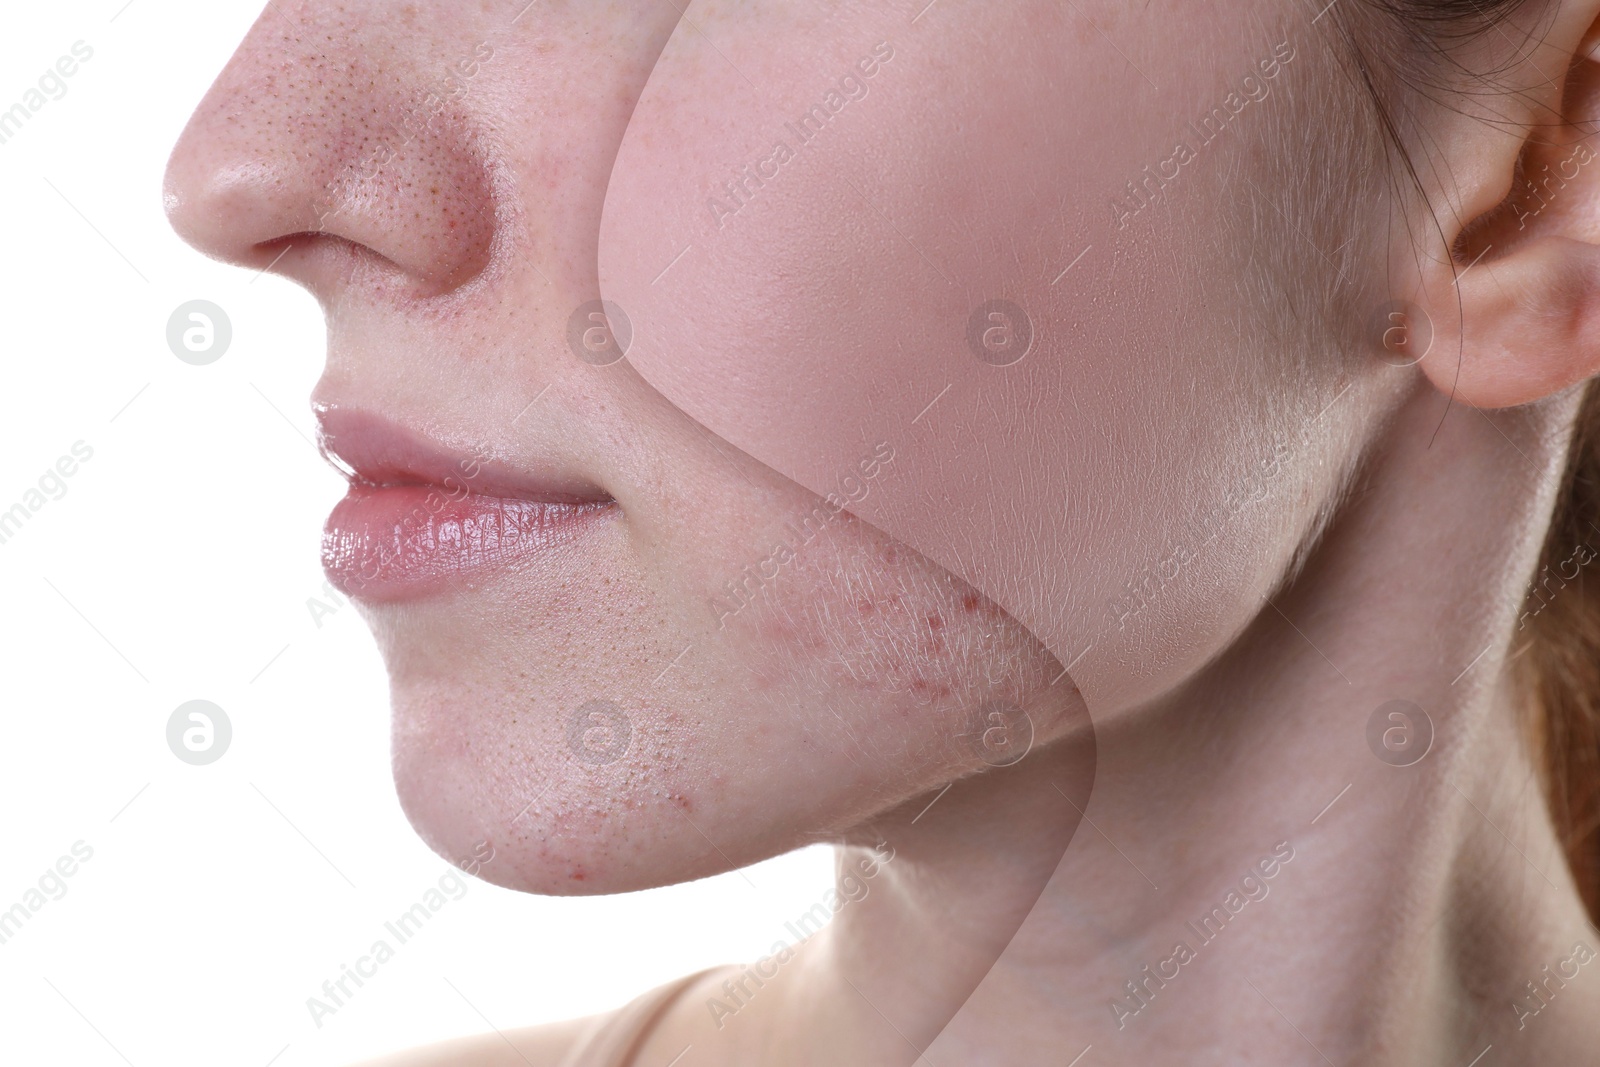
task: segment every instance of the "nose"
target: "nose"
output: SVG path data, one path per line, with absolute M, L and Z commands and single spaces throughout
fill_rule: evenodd
M 490 261 L 497 228 L 492 171 L 481 126 L 464 106 L 473 80 L 495 56 L 490 4 L 284 4 L 269 5 L 192 117 L 169 160 L 163 192 L 169 219 L 180 236 L 208 255 L 240 265 L 272 269 L 299 280 L 325 299 L 357 271 L 420 295 L 458 289 L 482 272 Z

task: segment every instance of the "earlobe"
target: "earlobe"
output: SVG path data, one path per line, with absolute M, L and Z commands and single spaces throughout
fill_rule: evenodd
M 1432 286 L 1438 292 L 1426 301 L 1435 336 L 1428 354 L 1418 365 L 1437 389 L 1461 403 L 1483 408 L 1511 407 L 1545 398 L 1600 373 L 1600 243 L 1559 235 L 1547 235 L 1519 243 L 1505 258 L 1491 261 L 1492 247 L 1480 262 L 1459 268 L 1456 281 Z

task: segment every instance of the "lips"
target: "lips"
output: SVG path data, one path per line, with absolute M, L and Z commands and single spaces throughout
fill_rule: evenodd
M 350 490 L 330 515 L 323 532 L 323 566 L 333 584 L 347 595 L 371 601 L 391 601 L 442 591 L 483 573 L 560 552 L 616 513 L 615 501 L 602 488 L 555 464 L 512 464 L 486 447 L 451 447 L 364 412 L 325 406 L 318 411 L 323 454 L 351 480 Z

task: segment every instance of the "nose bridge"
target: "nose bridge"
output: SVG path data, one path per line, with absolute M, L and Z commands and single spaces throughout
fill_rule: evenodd
M 166 202 L 173 225 L 186 240 L 217 258 L 260 267 L 275 257 L 283 240 L 321 235 L 364 247 L 430 289 L 461 285 L 487 264 L 496 228 L 490 158 L 468 102 L 496 61 L 502 62 L 512 15 L 483 8 L 492 5 L 420 4 L 306 4 L 295 7 L 279 3 L 266 9 L 193 116 L 172 155 L 166 178 Z

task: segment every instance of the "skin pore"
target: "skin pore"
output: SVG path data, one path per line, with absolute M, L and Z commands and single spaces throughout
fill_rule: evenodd
M 604 492 L 614 503 L 581 541 L 417 599 L 361 600 L 391 673 L 396 787 L 418 833 L 451 860 L 495 844 L 484 878 L 537 893 L 619 892 L 706 876 L 819 840 L 839 842 L 842 867 L 887 842 L 894 858 L 732 1018 L 717 1022 L 697 988 L 651 1033 L 635 1062 L 697 1064 L 1072 1063 L 1306 1063 L 1500 1063 L 1579 1062 L 1600 1035 L 1598 969 L 1567 965 L 1579 943 L 1600 952 L 1557 847 L 1507 675 L 1518 614 L 1551 509 L 1579 384 L 1599 370 L 1596 175 L 1587 168 L 1532 220 L 1505 207 L 1517 167 L 1561 158 L 1595 118 L 1594 2 L 1531 3 L 1464 58 L 1525 91 L 1495 99 L 1496 124 L 1430 103 L 1418 168 L 1445 232 L 1437 250 L 1428 209 L 1398 200 L 1387 219 L 1316 155 L 1273 154 L 1285 130 L 1364 122 L 1309 18 L 1264 4 L 939 4 L 675 3 L 653 0 L 452 5 L 302 2 L 264 12 L 174 150 L 166 191 L 174 226 L 204 252 L 301 281 L 328 315 L 329 364 L 315 396 L 328 426 L 371 417 L 499 467 Z M 1054 437 L 1031 436 L 971 399 L 936 430 L 871 425 L 875 408 L 937 361 L 916 329 L 934 310 L 923 256 L 980 285 L 957 300 L 956 337 L 976 297 L 1008 292 L 1038 311 L 1041 349 L 1019 365 Z M 720 177 L 749 99 L 808 101 L 891 36 L 902 43 L 832 122 L 901 186 L 888 214 L 841 199 L 849 169 L 801 153 L 696 239 L 722 242 L 670 269 L 673 215 L 702 212 L 708 173 Z M 1061 270 L 1085 242 L 1043 241 L 1028 220 L 1106 218 L 1105 193 L 1165 154 L 1178 118 L 1270 53 L 1281 29 L 1298 51 L 1276 88 L 1134 220 L 1153 227 L 1081 279 Z M 1183 517 L 1207 513 L 1264 454 L 1282 462 L 1128 628 L 1103 619 L 1106 594 L 1162 550 Z M 1313 344 L 1276 327 L 1257 279 L 1286 261 L 1347 318 Z M 563 1024 L 407 1055 L 394 1063 L 558 1063 L 575 1029 Z M 1419 365 L 1396 368 L 1360 344 L 1372 307 L 1400 294 L 1428 317 L 1434 344 Z M 603 368 L 573 357 L 574 309 L 604 296 L 636 315 L 638 352 Z M 892 455 L 784 564 L 762 563 L 839 475 L 835 444 L 853 465 L 881 437 Z M 1393 699 L 1425 709 L 1432 745 L 1408 767 L 1375 757 L 1368 720 Z M 582 760 L 568 738 L 569 713 L 600 697 L 626 710 L 630 743 L 615 760 Z M 1343 194 L 1337 209 L 1303 228 L 1243 190 L 1292 185 L 1298 168 Z M 1064 132 L 1040 149 L 1005 155 L 1030 93 Z M 1064 474 L 1034 483 L 973 479 L 979 456 Z M 965 109 L 964 143 L 931 118 L 938 105 Z M 1082 293 L 1078 334 L 1042 328 L 1074 313 L 1063 293 Z M 1032 736 L 1026 759 L 995 758 L 1020 730 Z M 989 515 L 993 556 L 963 520 Z M 1032 288 L 989 273 L 1026 261 Z M 1362 235 L 1333 258 L 1339 221 Z M 871 225 L 885 240 L 837 241 Z

